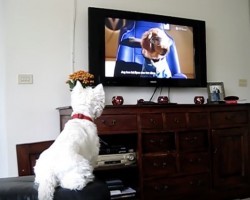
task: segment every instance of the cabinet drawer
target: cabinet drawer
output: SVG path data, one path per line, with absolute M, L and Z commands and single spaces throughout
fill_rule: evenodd
M 99 133 L 104 132 L 122 132 L 133 131 L 137 131 L 137 120 L 136 115 L 102 115 L 101 117 L 95 120 L 98 130 Z
M 209 158 L 210 160 L 208 153 L 191 153 L 187 154 L 180 154 L 180 158 L 179 156 L 180 162 L 180 171 L 184 173 L 191 173 L 195 172 L 196 173 L 209 172 Z
M 191 128 L 204 128 L 208 127 L 208 114 L 203 112 L 200 112 L 196 113 L 190 113 L 188 114 L 189 120 L 188 126 Z
M 143 133 L 142 136 L 142 147 L 143 153 L 148 153 L 163 152 L 167 152 L 172 151 L 176 149 L 175 144 L 175 137 L 174 133 Z
M 176 178 L 165 178 L 147 181 L 144 181 L 144 189 L 143 187 L 144 195 L 144 199 L 147 200 L 157 199 L 161 200 L 166 199 L 203 199 L 209 191 L 210 180 L 208 174 L 203 174 L 201 175 L 184 177 Z M 192 197 L 191 196 L 195 198 L 189 198 L 187 197 Z
M 142 160 L 143 174 L 144 177 L 150 177 L 167 175 L 177 173 L 176 158 L 174 155 L 170 154 L 167 155 L 155 156 L 144 156 Z
M 151 114 L 147 113 L 149 114 L 144 114 L 140 115 L 141 121 L 141 128 L 144 129 L 162 129 L 163 127 L 163 123 L 162 114 L 160 113 L 155 114 L 149 113 Z
M 166 120 L 164 124 L 165 126 L 164 128 L 168 130 L 181 129 L 185 128 L 187 127 L 186 114 L 184 113 L 168 113 L 164 115 Z
M 211 113 L 211 125 L 214 126 L 226 125 L 233 126 L 239 124 L 244 124 L 248 122 L 248 115 L 247 111 L 228 111 L 224 112 L 215 112 Z
M 182 151 L 186 151 L 184 152 L 191 151 L 196 151 L 207 150 L 208 146 L 208 135 L 207 131 L 203 130 L 205 131 L 201 131 L 183 132 L 179 132 L 178 136 L 179 138 L 179 150 Z

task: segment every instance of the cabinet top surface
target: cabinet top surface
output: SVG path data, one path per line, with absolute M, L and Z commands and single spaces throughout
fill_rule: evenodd
M 120 109 L 137 108 L 189 108 L 187 107 L 194 108 L 208 108 L 213 107 L 217 108 L 222 107 L 240 107 L 245 106 L 250 107 L 250 103 L 245 103 L 241 104 L 205 104 L 201 105 L 191 104 L 151 104 L 133 105 L 106 105 L 105 108 L 112 109 Z M 61 110 L 71 109 L 71 106 L 66 106 L 64 107 L 59 107 L 56 109 Z

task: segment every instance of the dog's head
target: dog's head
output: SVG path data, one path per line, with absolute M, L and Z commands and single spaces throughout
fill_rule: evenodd
M 145 32 L 142 36 L 141 45 L 142 49 L 142 53 L 144 56 L 145 57 L 152 60 L 155 59 L 160 59 L 166 56 L 166 55 L 169 51 L 169 47 L 171 46 L 172 42 L 172 41 L 164 31 L 158 28 L 152 28 Z
M 76 85 L 73 89 L 71 93 L 71 104 L 73 111 L 73 113 L 88 113 L 91 117 L 95 119 L 101 115 L 105 105 L 105 93 L 102 84 L 97 85 L 95 88 L 87 87 L 88 88 L 83 88 L 80 82 L 78 80 Z

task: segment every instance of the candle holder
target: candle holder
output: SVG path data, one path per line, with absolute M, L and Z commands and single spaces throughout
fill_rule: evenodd
M 166 96 L 159 96 L 157 102 L 160 104 L 165 104 L 169 103 L 169 98 Z
M 195 96 L 194 99 L 194 103 L 197 104 L 204 104 L 205 100 L 203 96 Z
M 112 99 L 112 104 L 115 105 L 123 105 L 124 100 L 122 96 L 113 96 Z

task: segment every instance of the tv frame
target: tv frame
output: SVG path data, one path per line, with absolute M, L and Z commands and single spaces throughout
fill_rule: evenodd
M 88 38 L 89 60 L 89 72 L 93 74 L 95 78 L 94 77 L 95 84 L 101 83 L 105 86 L 126 86 L 159 87 L 207 87 L 207 75 L 206 52 L 206 32 L 205 21 L 160 15 L 128 11 L 101 8 L 89 7 L 88 10 Z M 183 79 L 161 78 L 144 78 L 110 77 L 105 77 L 105 25 L 105 18 L 109 18 L 107 17 L 135 20 L 149 21 L 152 22 L 167 23 L 186 26 L 191 26 L 193 29 L 194 48 L 195 50 L 194 56 L 195 70 L 195 78 L 191 79 Z

